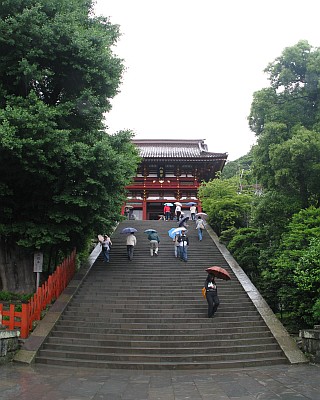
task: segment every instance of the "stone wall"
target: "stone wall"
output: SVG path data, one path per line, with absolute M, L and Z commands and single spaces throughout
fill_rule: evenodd
M 0 365 L 8 362 L 12 360 L 15 354 L 19 347 L 19 340 L 20 332 L 18 331 L 10 331 L 5 329 L 0 326 Z
M 311 361 L 316 363 L 320 363 L 320 325 L 315 325 L 313 329 L 301 330 L 299 333 L 299 337 L 301 338 L 302 342 L 302 350 L 310 355 Z

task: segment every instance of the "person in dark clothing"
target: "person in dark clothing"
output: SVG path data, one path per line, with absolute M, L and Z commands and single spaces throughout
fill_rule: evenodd
M 181 235 L 179 235 L 177 240 L 179 244 L 178 253 L 178 257 L 179 257 L 181 261 L 183 261 L 187 262 L 188 256 L 187 252 L 189 244 L 189 239 L 186 235 L 184 230 L 183 232 L 182 230 Z
M 215 278 L 213 274 L 208 274 L 204 285 L 206 289 L 206 297 L 208 304 L 208 318 L 212 318 L 217 310 L 220 303 L 218 295 L 217 286 L 215 282 Z
M 158 232 L 152 232 L 148 235 L 148 239 L 150 243 L 150 255 L 153 256 L 153 255 L 158 256 L 158 251 L 159 247 L 160 239 L 157 233 Z

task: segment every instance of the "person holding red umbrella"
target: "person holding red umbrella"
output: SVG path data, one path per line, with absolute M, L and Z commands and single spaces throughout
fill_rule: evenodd
M 206 297 L 208 305 L 208 318 L 212 318 L 217 310 L 219 306 L 220 302 L 219 300 L 217 286 L 215 282 L 215 278 L 214 275 L 209 273 L 205 281 L 204 286 L 206 289 Z

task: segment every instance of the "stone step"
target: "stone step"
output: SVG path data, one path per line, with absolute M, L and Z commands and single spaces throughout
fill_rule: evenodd
M 72 358 L 80 360 L 114 361 L 158 363 L 163 362 L 179 363 L 206 362 L 209 357 L 211 362 L 217 362 L 231 360 L 241 360 L 244 356 L 257 359 L 266 357 L 270 358 L 272 357 L 276 358 L 281 356 L 281 350 L 265 350 L 250 351 L 250 349 L 246 348 L 241 352 L 235 352 L 232 347 L 229 352 L 226 348 L 224 352 L 218 351 L 222 349 L 211 348 L 211 351 L 201 354 L 198 352 L 186 352 L 183 354 L 168 354 L 164 353 L 160 354 L 148 354 L 116 353 L 112 352 L 108 353 L 103 353 L 101 350 L 95 353 L 94 352 L 68 351 L 50 350 L 44 349 L 40 350 L 40 357 L 52 358 L 56 357 L 68 359 Z
M 252 354 L 248 354 L 239 359 L 220 360 L 218 363 L 217 360 L 211 360 L 211 357 L 207 357 L 207 360 L 200 362 L 193 361 L 189 362 L 185 361 L 179 363 L 177 362 L 166 362 L 164 361 L 156 363 L 150 362 L 140 362 L 136 360 L 132 361 L 110 361 L 73 359 L 69 359 L 64 357 L 58 357 L 52 358 L 45 356 L 38 356 L 36 362 L 38 363 L 50 365 L 79 368 L 121 369 L 155 370 L 172 370 L 219 369 L 232 369 L 245 368 L 274 365 L 282 365 L 287 363 L 282 356 L 276 357 L 272 356 L 268 358 L 268 354 L 262 358 L 257 358 L 254 353 Z
M 202 332 L 210 333 L 214 330 L 217 332 L 222 332 L 222 330 L 236 331 L 240 328 L 246 329 L 250 329 L 258 327 L 263 327 L 263 322 L 258 320 L 256 321 L 226 321 L 215 319 L 215 324 L 220 328 L 215 328 L 213 323 L 198 322 L 186 322 L 178 324 L 174 322 L 165 324 L 157 322 L 153 323 L 133 322 L 129 320 L 128 322 L 113 322 L 96 324 L 90 323 L 82 323 L 76 324 L 74 320 L 69 324 L 68 321 L 60 320 L 57 323 L 57 327 L 61 330 L 72 332 L 94 332 L 98 334 L 100 333 L 129 332 L 131 331 L 133 335 L 137 333 L 150 334 L 163 334 L 165 335 L 183 333 L 186 329 L 190 333 L 194 334 L 196 333 L 201 335 Z M 203 320 L 207 320 L 207 318 L 203 318 Z
M 220 329 L 218 331 L 213 329 L 205 330 L 204 329 L 195 331 L 194 335 L 190 330 L 186 335 L 185 331 L 176 333 L 169 332 L 168 335 L 164 330 L 161 334 L 158 330 L 131 330 L 126 332 L 119 329 L 113 329 L 105 333 L 98 333 L 89 331 L 85 332 L 81 331 L 80 332 L 74 331 L 72 336 L 69 331 L 64 330 L 60 330 L 58 325 L 51 333 L 51 337 L 63 341 L 67 339 L 76 341 L 82 339 L 98 341 L 113 340 L 127 341 L 130 343 L 136 341 L 155 342 L 175 342 L 179 344 L 197 341 L 200 343 L 203 341 L 205 342 L 209 340 L 213 343 L 217 343 L 222 340 L 236 340 L 242 341 L 243 339 L 264 338 L 274 339 L 271 333 L 264 326 L 254 327 L 250 330 L 246 328 L 238 328 L 234 330 Z
M 64 315 L 61 319 L 61 323 L 65 325 L 71 325 L 74 323 L 82 324 L 83 327 L 91 324 L 92 327 L 96 326 L 107 325 L 111 323 L 130 323 L 135 324 L 139 323 L 158 324 L 195 324 L 199 323 L 199 320 L 204 317 L 204 311 L 191 314 L 189 313 L 184 316 L 180 314 L 175 315 L 159 314 L 156 309 L 153 313 L 142 315 L 130 313 L 126 314 L 114 314 L 110 313 L 97 317 L 86 316 L 82 317 L 77 315 L 73 317 Z M 254 321 L 260 321 L 261 317 L 253 313 L 250 315 L 239 315 L 235 316 L 230 313 L 229 314 L 225 313 L 221 314 L 219 310 L 215 318 L 215 322 L 223 323 L 225 320 L 229 323 L 250 323 Z M 208 324 L 207 318 L 205 318 L 205 322 L 202 324 Z
M 133 314 L 135 318 L 143 318 L 156 315 L 161 316 L 166 316 L 169 318 L 180 318 L 185 315 L 192 316 L 200 316 L 203 312 L 197 307 L 186 309 L 181 309 L 177 311 L 176 309 L 153 309 L 147 308 L 137 310 L 135 307 L 131 311 L 130 308 L 109 308 L 97 311 L 86 311 L 81 308 L 77 310 L 67 310 L 62 317 L 62 320 L 91 320 L 106 317 L 131 318 Z M 244 317 L 250 315 L 256 315 L 256 311 L 253 309 L 249 310 L 244 307 L 242 309 L 238 309 L 237 316 L 240 317 Z M 226 317 L 234 315 L 234 311 L 232 308 L 222 307 L 219 311 L 219 317 L 226 316 Z
M 66 319 L 60 320 L 59 325 L 64 327 L 64 329 L 68 329 L 69 326 L 74 326 L 83 329 L 89 328 L 94 329 L 98 329 L 119 328 L 128 329 L 129 325 L 133 329 L 174 329 L 172 328 L 181 329 L 194 329 L 198 323 L 200 328 L 205 328 L 208 323 L 206 322 L 198 322 L 202 319 L 207 322 L 206 313 L 201 314 L 200 314 L 193 318 L 180 318 L 182 319 L 164 318 L 153 319 L 147 318 L 102 318 L 98 321 L 64 320 Z M 215 317 L 215 324 L 219 323 L 219 327 L 232 329 L 232 324 L 240 326 L 259 324 L 260 322 L 259 318 L 248 317 L 245 319 L 238 319 L 234 316 L 231 320 L 228 318 Z
M 50 357 L 58 351 L 60 351 L 66 354 L 73 353 L 111 354 L 136 356 L 147 355 L 162 357 L 166 355 L 171 356 L 184 356 L 185 354 L 202 355 L 214 354 L 215 352 L 219 352 L 220 354 L 229 353 L 238 353 L 251 351 L 260 352 L 266 352 L 279 351 L 277 344 L 273 343 L 247 344 L 236 345 L 229 341 L 229 343 L 224 343 L 224 346 L 216 346 L 211 342 L 210 344 L 199 346 L 191 346 L 189 342 L 183 347 L 168 347 L 165 343 L 160 347 L 142 347 L 137 346 L 132 347 L 115 345 L 116 346 L 96 345 L 88 345 L 86 346 L 78 344 L 47 343 L 42 350 Z M 146 346 L 145 342 L 142 346 Z
M 152 339 L 152 337 L 148 337 L 148 349 L 156 349 L 158 350 L 164 348 L 171 349 L 185 349 L 186 347 L 197 348 L 212 348 L 212 346 L 225 348 L 235 344 L 235 339 L 237 339 L 236 346 L 243 346 L 266 345 L 275 345 L 272 336 L 264 336 L 262 335 L 258 338 L 254 336 L 250 338 L 246 337 L 244 338 L 237 334 L 229 338 L 222 335 L 217 335 L 213 338 L 204 337 L 201 341 L 197 340 L 191 340 L 194 338 L 184 337 L 182 341 L 180 334 L 176 339 L 171 341 L 167 340 Z M 145 348 L 146 342 L 146 337 L 142 337 L 140 339 L 134 339 L 129 335 L 121 335 L 121 337 L 117 336 L 111 337 L 107 339 L 95 340 L 94 345 L 100 347 L 125 348 Z M 92 339 L 80 338 L 69 338 L 51 336 L 48 340 L 45 346 L 53 345 L 60 346 L 77 345 L 84 349 L 93 345 Z

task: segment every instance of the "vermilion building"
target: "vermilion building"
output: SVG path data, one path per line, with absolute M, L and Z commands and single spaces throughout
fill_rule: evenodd
M 168 202 L 173 204 L 178 201 L 183 205 L 188 202 L 195 202 L 197 205 L 197 212 L 201 212 L 201 205 L 197 197 L 197 190 L 202 181 L 208 181 L 215 178 L 217 172 L 222 170 L 227 159 L 227 153 L 215 153 L 209 152 L 204 140 L 138 140 L 136 139 L 132 141 L 138 148 L 142 160 L 138 168 L 137 173 L 133 183 L 127 187 L 128 193 L 126 206 L 129 206 L 132 211 L 133 218 L 142 220 L 159 219 L 163 213 L 164 203 Z M 189 212 L 189 207 L 182 206 L 182 210 L 187 216 Z M 175 207 L 171 207 L 173 212 Z

